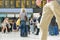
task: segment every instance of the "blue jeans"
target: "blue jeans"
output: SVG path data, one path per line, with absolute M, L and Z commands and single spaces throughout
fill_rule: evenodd
M 21 27 L 20 25 L 21 30 L 21 34 L 19 35 L 23 36 L 27 36 L 26 24 L 26 21 L 25 20 L 21 20 Z
M 34 26 L 32 25 L 30 25 L 30 32 L 34 33 Z
M 21 20 L 21 23 L 20 28 L 23 29 L 26 25 L 26 24 L 25 20 Z

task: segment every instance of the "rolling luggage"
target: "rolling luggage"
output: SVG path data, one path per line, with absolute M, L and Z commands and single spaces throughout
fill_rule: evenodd
M 56 35 L 60 34 L 59 33 L 58 28 L 58 26 L 55 26 L 54 29 L 55 36 Z
M 49 29 L 49 35 L 58 35 L 59 34 L 58 27 L 59 26 L 54 25 L 56 26 L 51 26 L 50 24 Z
M 52 35 L 58 35 L 59 34 L 58 27 L 58 26 L 55 19 L 56 19 L 54 15 L 49 26 L 49 34 Z

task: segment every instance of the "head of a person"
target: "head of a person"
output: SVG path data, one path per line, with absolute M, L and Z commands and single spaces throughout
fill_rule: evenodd
M 10 19 L 7 17 L 4 19 L 8 21 Z
M 39 7 L 41 4 L 41 0 L 36 0 L 36 5 Z
M 6 17 L 6 19 L 5 17 L 3 22 L 9 21 L 9 18 Z
M 22 12 L 25 13 L 25 9 L 22 9 Z

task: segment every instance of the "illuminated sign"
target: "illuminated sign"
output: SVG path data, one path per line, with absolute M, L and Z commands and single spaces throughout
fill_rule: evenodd
M 21 10 L 21 8 L 11 8 L 13 9 L 9 8 L 0 8 L 0 12 L 20 12 Z M 26 8 L 26 12 L 33 12 L 33 9 L 31 8 Z

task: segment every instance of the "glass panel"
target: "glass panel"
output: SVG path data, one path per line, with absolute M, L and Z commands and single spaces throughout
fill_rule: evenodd
M 5 2 L 5 6 L 6 8 L 9 7 L 8 4 L 10 2 L 6 1 Z
M 30 2 L 27 0 L 25 6 L 26 8 L 30 8 Z
M 11 4 L 11 8 L 14 8 L 14 0 L 11 0 L 10 3 Z
M 22 1 L 21 8 L 24 8 L 25 6 L 25 1 Z
M 29 0 L 30 4 L 30 8 L 32 8 L 32 0 Z
M 19 8 L 25 7 L 28 8 L 36 8 L 36 0 L 0 0 L 0 8 L 2 8 L 2 6 L 8 8 L 16 8 L 14 7 Z M 43 6 L 46 2 L 46 0 L 44 2 L 43 1 L 41 6 Z
M 27 16 L 29 18 L 30 18 L 32 13 L 28 13 Z
M 37 7 L 35 5 L 35 0 L 33 0 L 32 3 L 32 8 L 33 8 Z
M 20 8 L 20 0 L 17 0 L 16 3 L 16 7 L 19 8 Z
M 15 14 L 15 17 L 19 17 L 19 14 Z
M 14 17 L 14 14 L 7 14 L 7 17 Z
M 0 17 L 6 17 L 6 14 L 0 14 Z
M 3 5 L 3 1 L 0 1 L 0 7 L 1 9 Z

